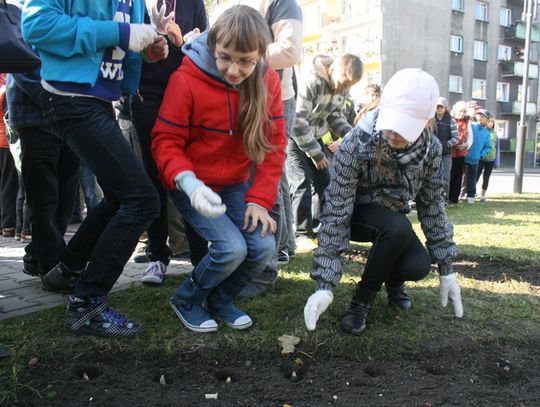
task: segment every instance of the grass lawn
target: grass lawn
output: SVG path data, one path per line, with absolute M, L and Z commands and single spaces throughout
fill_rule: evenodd
M 54 398 L 43 384 L 27 380 L 28 374 L 42 362 L 54 360 L 70 361 L 92 353 L 106 355 L 114 351 L 130 355 L 135 359 L 156 355 L 163 356 L 199 351 L 220 353 L 259 352 L 279 355 L 278 337 L 283 334 L 293 335 L 301 339 L 301 349 L 306 358 L 350 358 L 361 361 L 377 358 L 392 358 L 417 348 L 419 343 L 448 344 L 449 337 L 458 337 L 467 342 L 482 343 L 504 339 L 523 344 L 540 336 L 540 194 L 495 195 L 486 203 L 467 204 L 463 203 L 449 208 L 447 213 L 455 228 L 455 237 L 459 251 L 458 263 L 464 262 L 458 270 L 465 311 L 464 319 L 453 317 L 452 307 L 442 308 L 438 301 L 438 278 L 435 272 L 420 282 L 407 284 L 414 301 L 412 310 L 407 314 L 399 313 L 385 306 L 385 295 L 378 295 L 377 305 L 370 314 L 368 331 L 360 338 L 341 334 L 337 326 L 361 272 L 362 255 L 350 256 L 346 262 L 342 283 L 336 288 L 334 302 L 320 320 L 315 333 L 308 333 L 303 322 L 303 305 L 316 286 L 309 276 L 312 253 L 299 253 L 280 273 L 280 277 L 274 291 L 257 299 L 237 302 L 254 318 L 254 326 L 243 333 L 222 327 L 217 334 L 195 334 L 185 329 L 169 307 L 167 300 L 183 277 L 170 277 L 160 288 L 134 287 L 112 295 L 110 301 L 112 306 L 144 324 L 147 332 L 140 338 L 129 340 L 108 340 L 90 337 L 73 337 L 63 329 L 64 306 L 58 307 L 29 316 L 0 322 L 0 343 L 11 353 L 8 358 L 0 359 L 0 405 L 11 405 L 22 393 L 36 393 L 43 399 Z M 490 267 L 498 265 L 497 272 L 508 268 L 508 275 L 490 274 Z M 410 215 L 417 231 L 422 236 L 415 214 Z M 482 271 L 480 278 L 471 276 L 469 271 Z M 361 252 L 370 246 L 358 246 Z

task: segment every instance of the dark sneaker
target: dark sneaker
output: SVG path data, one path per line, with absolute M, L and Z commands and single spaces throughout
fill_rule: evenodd
M 23 261 L 23 273 L 24 273 L 31 276 L 38 277 L 42 276 L 43 275 L 43 271 L 40 265 L 25 261 Z
M 391 287 L 385 284 L 385 288 L 387 292 L 388 296 L 388 301 L 389 305 L 395 308 L 400 309 L 406 311 L 410 310 L 412 304 L 411 300 L 409 296 L 405 291 L 405 285 L 403 284 L 397 287 Z
M 341 331 L 350 334 L 357 335 L 361 335 L 364 330 L 366 329 L 368 312 L 373 308 L 374 303 L 377 293 L 366 289 L 357 285 L 350 305 L 346 312 L 340 324 Z
M 42 277 L 42 285 L 45 290 L 60 293 L 72 293 L 75 284 L 83 270 L 71 270 L 61 262 L 60 262 Z
M 192 331 L 201 333 L 210 332 L 214 332 L 218 330 L 218 324 L 201 305 L 191 304 L 174 295 L 170 300 L 170 305 L 175 313 L 184 325 L 187 328 Z
M 70 296 L 68 302 L 65 325 L 69 329 L 74 333 L 117 338 L 134 337 L 144 332 L 143 326 L 136 322 L 130 320 L 107 306 L 106 301 L 106 296 L 94 297 L 90 297 L 85 300 L 74 296 Z
M 148 246 L 145 244 L 138 244 L 135 250 L 133 261 L 137 263 L 145 263 L 150 261 L 149 258 L 147 251 Z
M 242 311 L 233 304 L 229 303 L 218 310 L 214 312 L 210 307 L 210 311 L 214 313 L 230 327 L 234 329 L 240 330 L 249 328 L 252 324 L 252 319 L 246 313 Z
M 289 255 L 286 249 L 279 251 L 277 258 L 277 264 L 279 265 L 283 265 L 288 264 L 290 259 L 289 256 Z

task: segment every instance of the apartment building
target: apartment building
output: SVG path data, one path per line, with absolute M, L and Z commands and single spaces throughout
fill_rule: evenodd
M 517 130 L 521 108 L 522 83 L 524 71 L 523 52 L 525 45 L 525 23 L 522 15 L 524 0 L 300 0 L 304 18 L 304 61 L 309 62 L 314 54 L 351 52 L 360 55 L 367 69 L 362 81 L 352 93 L 356 96 L 367 83 L 385 83 L 397 70 L 407 67 L 420 67 L 433 75 L 438 81 L 441 93 L 452 104 L 459 100 L 475 100 L 497 117 L 497 132 L 500 139 L 501 166 L 514 167 Z M 526 167 L 534 166 L 538 110 L 538 66 L 540 43 L 539 16 L 535 15 L 532 33 L 526 110 L 528 127 L 524 163 Z

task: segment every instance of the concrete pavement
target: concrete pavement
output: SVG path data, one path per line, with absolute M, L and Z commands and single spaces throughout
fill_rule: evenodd
M 0 236 L 0 320 L 32 313 L 67 302 L 67 296 L 42 290 L 40 278 L 27 275 L 22 272 L 23 265 L 22 260 L 25 244 L 19 242 L 14 239 Z M 131 258 L 113 289 L 113 291 L 129 288 L 132 284 L 140 285 L 139 280 L 141 274 L 146 267 L 148 263 L 136 263 Z M 168 268 L 168 275 L 178 275 L 188 273 L 192 270 L 191 264 L 187 261 L 172 260 Z M 72 226 L 68 229 L 67 240 L 74 232 L 77 227 Z
M 22 258 L 25 244 L 16 241 L 12 238 L 0 237 L 0 320 L 31 313 L 57 305 L 66 303 L 66 296 L 45 291 L 41 287 L 41 283 L 38 278 L 29 276 L 22 272 Z M 512 170 L 496 169 L 492 175 L 487 194 L 513 193 L 514 174 Z M 113 291 L 124 289 L 134 284 L 139 284 L 139 278 L 147 263 L 138 264 L 130 260 L 127 264 L 120 278 L 114 287 Z M 523 193 L 540 193 L 540 170 L 526 170 L 523 182 Z M 192 268 L 189 262 L 173 260 L 168 269 L 168 274 L 175 275 L 189 273 Z M 69 227 L 67 238 L 76 231 L 76 227 Z

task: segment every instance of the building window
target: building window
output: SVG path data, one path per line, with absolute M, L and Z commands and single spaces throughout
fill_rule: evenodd
M 487 42 L 474 40 L 474 44 L 473 57 L 475 60 L 486 61 L 487 59 Z
M 519 84 L 518 88 L 517 101 L 521 101 L 522 99 L 523 90 L 523 86 Z M 530 86 L 527 86 L 527 102 L 531 102 L 531 91 Z
M 463 37 L 455 35 L 451 35 L 450 38 L 450 50 L 453 52 L 463 53 Z
M 504 120 L 496 120 L 495 123 L 495 131 L 497 135 L 498 138 L 507 139 L 508 137 L 508 121 Z
M 486 98 L 486 80 L 482 79 L 473 79 L 472 84 L 472 98 L 485 100 Z
M 512 25 L 511 14 L 511 9 L 501 7 L 500 12 L 500 25 L 503 26 L 508 27 Z
M 462 93 L 462 77 L 460 76 L 450 75 L 449 78 L 449 92 L 458 93 Z
M 512 59 L 512 47 L 504 45 L 499 45 L 498 48 L 498 60 L 503 60 L 507 61 Z
M 509 91 L 510 85 L 509 83 L 501 82 L 497 82 L 496 96 L 496 100 L 499 102 L 508 102 L 509 100 Z
M 464 0 L 452 0 L 452 10 L 463 12 L 464 12 Z
M 483 21 L 488 21 L 488 3 L 483 1 L 476 1 L 475 12 L 475 16 L 476 20 Z

